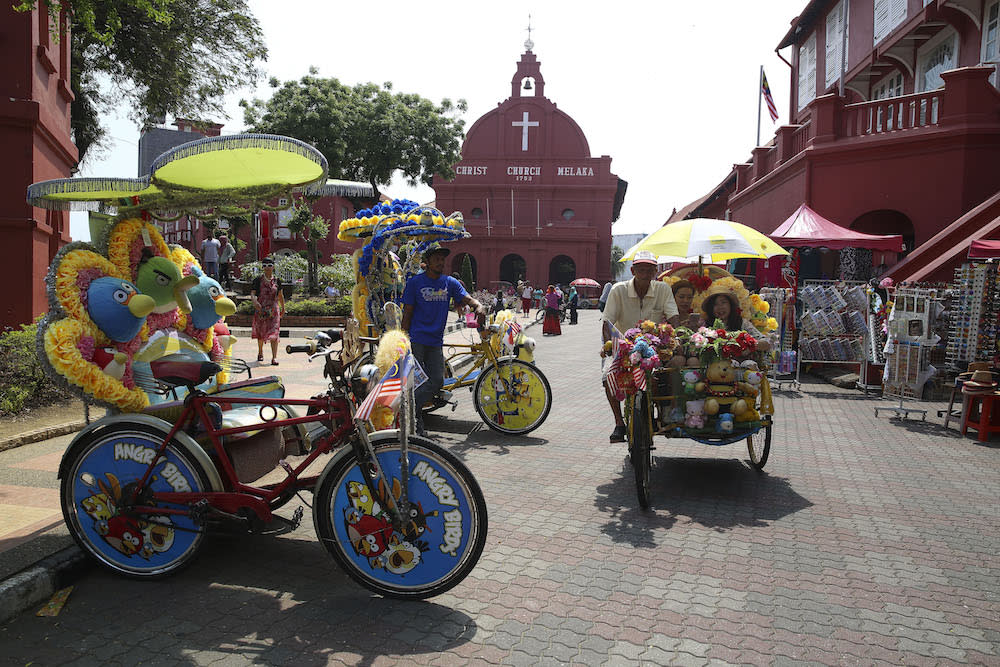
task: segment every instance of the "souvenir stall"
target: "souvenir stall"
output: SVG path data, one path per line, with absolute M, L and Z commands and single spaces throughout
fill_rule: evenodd
M 904 400 L 922 400 L 925 383 L 938 371 L 929 361 L 928 351 L 937 344 L 938 338 L 932 329 L 938 303 L 936 290 L 913 288 L 900 288 L 895 290 L 893 304 L 888 319 L 887 341 L 885 347 L 885 367 L 883 379 L 883 398 L 898 398 L 898 406 L 875 408 L 875 416 L 881 411 L 888 411 L 905 418 L 911 412 L 921 414 L 922 420 L 926 418 L 927 409 L 904 406 Z
M 808 281 L 809 290 L 794 288 L 793 295 L 803 304 L 796 325 L 796 363 L 856 364 L 859 368 L 859 387 L 867 391 L 877 387 L 881 373 L 880 361 L 871 331 L 871 317 L 877 310 L 871 289 L 862 281 L 840 280 L 836 281 Z M 845 251 L 851 264 L 871 262 L 870 256 L 859 258 L 853 250 L 860 248 L 882 253 L 903 252 L 903 243 L 901 235 L 870 235 L 839 226 L 803 204 L 768 236 L 794 252 L 804 249 L 826 249 L 840 251 L 843 264 Z M 788 269 L 795 269 L 794 259 Z M 792 279 L 797 286 L 798 275 Z

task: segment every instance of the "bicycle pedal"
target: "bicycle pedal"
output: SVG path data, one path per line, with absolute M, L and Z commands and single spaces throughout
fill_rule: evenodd
M 296 508 L 293 514 L 291 521 L 293 530 L 298 528 L 301 523 L 304 513 L 304 509 L 301 505 Z
M 449 401 L 447 402 L 451 407 L 451 411 L 454 412 L 458 406 L 458 402 L 456 401 Z

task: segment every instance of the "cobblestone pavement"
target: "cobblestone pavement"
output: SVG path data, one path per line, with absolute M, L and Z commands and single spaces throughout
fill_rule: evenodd
M 402 603 L 375 597 L 346 579 L 317 542 L 309 522 L 285 537 L 215 537 L 191 568 L 163 582 L 134 582 L 96 570 L 80 581 L 58 618 L 38 618 L 28 612 L 0 629 L 0 655 L 13 664 L 341 664 L 692 664 L 949 664 L 1000 664 L 1000 572 L 994 562 L 1000 547 L 999 452 L 930 423 L 874 418 L 872 407 L 888 403 L 819 383 L 776 395 L 777 421 L 766 475 L 753 472 L 741 443 L 719 448 L 660 437 L 652 478 L 653 512 L 639 511 L 623 445 L 608 445 L 611 422 L 598 382 L 597 313 L 584 312 L 579 326 L 564 326 L 564 336 L 540 339 L 536 358 L 553 386 L 555 405 L 545 425 L 523 438 L 502 438 L 481 426 L 468 393 L 459 393 L 459 409 L 428 420 L 427 426 L 474 471 L 484 490 L 490 511 L 490 533 L 482 560 L 462 585 L 430 601 Z

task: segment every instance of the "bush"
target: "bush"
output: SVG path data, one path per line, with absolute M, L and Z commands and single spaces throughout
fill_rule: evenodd
M 330 316 L 335 314 L 335 304 L 324 299 L 300 299 L 286 302 L 286 306 L 285 310 L 287 315 L 296 316 Z
M 0 416 L 8 416 L 16 414 L 27 408 L 39 406 L 70 398 L 71 394 L 46 375 L 36 354 L 35 345 L 37 326 L 37 322 L 27 325 L 22 325 L 19 330 L 8 330 L 0 335 Z

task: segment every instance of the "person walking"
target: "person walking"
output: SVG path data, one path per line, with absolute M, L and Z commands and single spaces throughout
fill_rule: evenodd
M 536 311 L 541 311 L 544 307 L 544 293 L 540 287 L 534 289 L 533 294 L 533 298 L 535 302 Z
M 633 276 L 631 280 L 615 284 L 611 289 L 603 313 L 603 321 L 612 325 L 621 333 L 643 321 L 648 320 L 659 323 L 677 315 L 677 309 L 671 288 L 665 283 L 654 279 L 657 267 L 657 256 L 647 251 L 637 251 L 632 261 L 631 271 Z M 610 391 L 604 381 L 612 360 L 604 353 L 602 345 L 601 356 L 603 360 L 602 382 L 616 424 L 610 436 L 611 443 L 625 441 L 626 430 L 620 403 Z M 612 336 L 611 328 L 605 325 L 602 329 L 603 342 L 609 341 Z
M 220 241 L 215 238 L 215 230 L 209 230 L 209 236 L 202 241 L 201 248 L 202 267 L 206 274 L 212 278 L 218 280 L 218 266 L 220 245 Z
M 526 281 L 520 294 L 523 313 L 527 318 L 530 314 L 530 310 L 533 292 L 531 285 Z
M 543 335 L 561 335 L 561 328 L 559 320 L 559 298 L 553 285 L 549 285 L 545 297 L 546 306 L 543 327 Z
M 504 295 L 502 290 L 497 290 L 497 291 L 495 296 L 496 300 L 493 306 L 492 313 L 495 315 L 504 309 Z
M 568 324 L 573 325 L 578 324 L 578 314 L 579 296 L 575 287 L 571 285 L 568 300 L 568 304 L 570 320 Z
M 402 329 L 409 334 L 412 353 L 429 379 L 414 390 L 414 398 L 417 423 L 416 432 L 420 435 L 425 435 L 422 407 L 442 389 L 444 376 L 443 335 L 450 309 L 448 304 L 452 300 L 485 316 L 485 309 L 481 303 L 469 295 L 458 280 L 451 276 L 443 275 L 446 256 L 451 252 L 447 247 L 433 246 L 424 253 L 425 271 L 410 278 L 404 287 L 403 302 Z
M 599 310 L 603 313 L 609 295 L 613 284 L 612 282 L 607 282 L 604 286 L 600 297 L 598 303 Z
M 264 362 L 263 347 L 265 341 L 270 342 L 271 352 L 271 366 L 280 364 L 276 359 L 280 332 L 280 320 L 285 312 L 285 304 L 281 281 L 274 273 L 274 261 L 270 258 L 262 260 L 263 275 L 255 277 L 251 285 L 251 297 L 254 308 L 251 337 L 257 341 L 258 347 L 258 362 Z
M 219 253 L 218 257 L 219 275 L 218 281 L 223 285 L 226 290 L 232 290 L 232 279 L 230 269 L 232 261 L 236 253 L 235 247 L 229 243 L 226 233 L 219 236 Z

